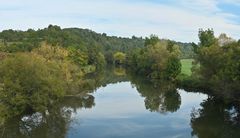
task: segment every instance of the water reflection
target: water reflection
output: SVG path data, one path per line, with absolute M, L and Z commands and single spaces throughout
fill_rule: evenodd
M 10 120 L 2 127 L 1 128 L 1 137 L 6 138 L 64 138 L 66 133 L 67 132 L 71 113 L 71 111 L 63 111 L 64 109 L 59 110 L 60 108 L 58 110 L 54 110 L 48 111 L 50 112 L 46 114 L 40 113 L 35 113 L 31 115 L 26 115 L 22 117 L 17 118 Z
M 138 76 L 134 75 L 129 75 L 129 79 L 130 79 L 132 84 L 136 87 L 138 91 L 141 95 L 143 97 L 145 97 L 145 107 L 152 112 L 166 113 L 167 112 L 174 112 L 178 110 L 181 104 L 181 98 L 178 92 L 177 93 L 176 85 L 170 82 L 164 81 L 150 81 Z
M 95 106 L 94 98 L 95 100 L 94 96 L 93 96 L 89 94 L 84 94 L 86 95 L 81 96 L 83 95 L 79 96 L 68 96 L 64 98 L 61 102 L 61 104 L 60 102 L 62 109 L 63 107 L 66 108 L 70 108 L 74 111 L 75 111 L 80 108 L 91 108 Z
M 240 136 L 240 107 L 239 103 L 226 103 L 226 101 L 224 101 L 215 97 L 210 97 L 206 100 L 201 103 L 202 108 L 197 110 L 193 110 L 191 116 L 191 125 L 193 129 L 192 134 L 193 135 L 197 136 L 200 138 L 239 138 Z
M 231 138 L 240 136 L 240 106 L 235 103 L 227 103 L 215 97 L 210 97 L 206 98 L 206 95 L 195 93 L 188 93 L 182 90 L 177 90 L 176 85 L 172 83 L 164 81 L 150 81 L 129 72 L 121 68 L 108 67 L 108 69 L 96 74 L 90 74 L 84 79 L 84 84 L 81 88 L 81 93 L 72 94 L 67 96 L 61 101 L 43 113 L 33 113 L 28 115 L 24 115 L 10 120 L 0 127 L 0 137 L 7 138 L 61 138 L 68 137 L 72 138 L 85 137 L 164 137 L 185 137 L 213 138 L 224 137 Z
M 76 97 L 71 96 L 67 97 L 62 101 L 57 104 L 53 107 L 49 108 L 45 113 L 33 113 L 28 115 L 24 115 L 10 120 L 5 123 L 1 128 L 0 131 L 1 137 L 6 138 L 64 138 L 69 128 L 69 124 L 71 123 L 72 119 L 72 114 L 77 111 L 76 110 L 76 109 L 85 108 L 90 108 L 94 106 L 95 105 L 94 101 L 94 97 L 91 95 L 85 95 L 80 97 L 76 96 Z

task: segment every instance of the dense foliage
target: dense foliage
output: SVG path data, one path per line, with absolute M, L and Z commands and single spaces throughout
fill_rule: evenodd
M 30 52 L 10 53 L 6 53 L 3 57 L 0 63 L 0 76 L 1 74 L 0 83 L 0 110 L 4 113 L 0 115 L 0 119 L 6 119 L 15 116 L 20 115 L 24 113 L 33 111 L 36 112 L 43 112 L 48 109 L 49 106 L 51 106 L 57 101 L 67 94 L 79 93 L 84 84 L 83 80 L 83 76 L 88 73 L 96 70 L 92 65 L 88 65 L 88 58 L 84 55 L 78 57 L 79 51 L 75 51 L 66 49 L 62 47 L 49 45 L 43 42 L 39 47 L 34 49 Z
M 167 40 L 160 39 L 154 35 L 144 39 L 135 37 L 129 38 L 111 37 L 104 34 L 99 34 L 89 30 L 84 29 L 72 28 L 62 29 L 58 26 L 49 25 L 48 28 L 40 29 L 36 31 L 31 29 L 24 31 L 4 30 L 0 34 L 0 111 L 3 112 L 0 117 L 7 118 L 25 113 L 30 111 L 39 112 L 43 112 L 56 101 L 67 95 L 72 95 L 80 93 L 87 87 L 90 89 L 97 87 L 105 78 L 98 77 L 88 80 L 84 76 L 99 72 L 107 74 L 111 77 L 112 74 L 103 70 L 109 64 L 122 65 L 113 73 L 120 78 L 126 74 L 124 66 L 140 76 L 148 77 L 151 80 L 163 80 L 171 83 L 177 79 L 183 84 L 205 88 L 214 91 L 221 92 L 225 95 L 235 95 L 240 96 L 239 92 L 240 76 L 240 43 L 223 34 L 216 38 L 214 34 L 213 30 L 200 30 L 199 33 L 200 44 L 183 43 Z M 194 57 L 194 64 L 191 72 L 187 78 L 181 79 L 181 65 L 180 58 Z M 152 99 L 151 96 L 146 96 L 146 107 L 152 110 L 156 110 L 162 104 L 156 102 L 160 99 Z M 178 97 L 174 91 L 169 92 L 166 90 L 163 95 L 167 97 Z M 166 107 L 172 107 L 171 111 L 177 110 L 178 106 L 172 105 L 166 103 Z M 157 95 L 160 93 L 156 92 L 152 94 Z
M 215 91 L 218 91 L 223 93 L 227 95 L 230 94 L 239 95 L 240 87 L 239 88 L 240 80 L 240 42 L 232 41 L 234 40 L 227 37 L 225 36 L 227 35 L 219 35 L 222 37 L 216 38 L 214 34 L 213 30 L 209 29 L 204 31 L 202 30 L 199 31 L 199 35 L 200 43 L 197 45 L 195 45 L 196 58 L 195 56 L 196 63 L 194 64 L 200 64 L 199 68 L 194 67 L 194 73 L 193 75 L 203 81 L 208 83 L 208 86 Z
M 146 75 L 147 76 L 154 79 L 167 79 L 174 80 L 181 71 L 181 67 L 180 58 L 179 59 L 180 53 L 179 46 L 175 45 L 173 42 L 169 41 L 160 41 L 157 36 L 152 36 L 148 39 L 146 39 L 145 46 L 144 48 L 140 49 L 137 50 L 129 54 L 129 63 L 128 63 L 137 73 Z
M 122 64 L 126 63 L 126 54 L 125 54 L 121 52 L 116 52 L 113 57 L 114 59 L 114 63 L 119 65 Z
M 0 83 L 0 105 L 1 117 L 6 117 L 18 115 L 30 110 L 37 111 L 42 111 L 46 110 L 46 107 L 53 103 L 53 101 L 58 99 L 60 97 L 64 96 L 66 89 L 66 85 L 64 81 L 64 76 L 56 62 L 48 62 L 42 57 L 31 54 L 16 54 L 5 59 L 1 62 L 0 67 L 0 76 L 1 74 Z
M 26 31 L 5 30 L 0 33 L 1 50 L 6 52 L 29 51 L 39 46 L 41 42 L 45 41 L 46 42 L 51 45 L 57 45 L 63 47 L 78 49 L 86 53 L 92 54 L 96 54 L 96 52 L 100 52 L 107 57 L 107 55 L 113 55 L 116 51 L 124 52 L 128 51 L 137 47 L 143 47 L 144 39 L 135 37 L 129 38 L 124 38 L 112 36 L 108 36 L 104 33 L 102 34 L 96 33 L 90 30 L 86 29 L 70 28 L 62 29 L 58 26 L 49 25 L 47 28 L 37 30 L 37 31 L 30 29 Z M 91 59 L 93 57 L 89 57 L 89 62 L 92 62 Z M 107 61 L 111 61 L 112 59 L 108 57 Z
M 0 32 L 0 47 L 1 51 L 11 52 L 24 51 L 30 51 L 35 48 L 38 47 L 41 42 L 45 41 L 51 45 L 58 45 L 64 47 L 69 47 L 82 50 L 81 51 L 87 52 L 93 49 L 96 49 L 96 51 L 101 52 L 105 57 L 107 62 L 113 63 L 113 58 L 114 53 L 119 52 L 127 53 L 137 48 L 144 48 L 145 39 L 133 36 L 130 38 L 126 38 L 111 36 L 107 36 L 104 32 L 103 34 L 97 33 L 87 29 L 71 28 L 62 29 L 58 26 L 50 25 L 46 28 L 37 30 L 29 29 L 26 31 L 13 30 L 11 29 Z M 193 56 L 193 52 L 192 48 L 191 43 L 173 42 L 180 46 L 180 49 L 183 54 L 180 56 L 183 58 L 189 58 Z M 146 37 L 146 43 L 148 40 Z

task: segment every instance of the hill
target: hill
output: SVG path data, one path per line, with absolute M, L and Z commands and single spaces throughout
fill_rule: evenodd
M 105 33 L 97 33 L 93 31 L 88 29 L 72 28 L 68 28 L 62 29 L 58 26 L 54 25 L 49 25 L 47 28 L 35 30 L 29 28 L 27 31 L 15 30 L 9 29 L 11 30 L 5 30 L 0 33 L 1 47 L 1 51 L 12 52 L 23 51 L 21 52 L 27 51 L 31 51 L 33 48 L 38 47 L 41 42 L 46 42 L 53 45 L 58 45 L 64 47 L 73 47 L 84 51 L 88 51 L 90 49 L 96 49 L 102 52 L 107 58 L 105 59 L 112 59 L 108 56 L 114 55 L 112 53 L 117 52 L 115 51 L 120 51 L 125 53 L 130 52 L 134 49 L 144 47 L 145 38 L 132 36 L 132 38 L 126 38 L 113 36 L 109 36 Z M 191 58 L 193 53 L 191 43 L 186 43 L 176 42 L 172 41 L 179 45 L 182 53 L 182 58 Z

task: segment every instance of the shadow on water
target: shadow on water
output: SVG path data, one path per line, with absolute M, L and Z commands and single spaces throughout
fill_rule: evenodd
M 201 105 L 202 108 L 197 110 L 193 110 L 191 114 L 191 126 L 193 130 L 191 134 L 197 136 L 200 138 L 239 138 L 240 136 L 240 104 L 238 103 L 226 103 L 221 99 L 220 99 L 213 97 L 209 97 L 207 100 L 202 102 Z
M 151 112 L 157 112 L 163 115 L 168 112 L 173 113 L 179 110 L 181 103 L 181 96 L 178 91 L 175 84 L 165 81 L 150 81 L 126 70 L 120 67 L 116 68 L 112 67 L 108 67 L 107 69 L 95 74 L 89 74 L 84 80 L 84 85 L 81 89 L 82 93 L 67 96 L 61 101 L 53 107 L 50 107 L 45 113 L 34 113 L 27 115 L 25 115 L 8 120 L 0 129 L 0 137 L 7 138 L 65 138 L 70 127 L 71 122 L 74 122 L 74 113 L 83 108 L 93 108 L 95 105 L 95 98 L 93 94 L 98 88 L 107 86 L 108 84 L 112 84 L 130 81 L 132 85 L 136 88 L 139 93 L 144 99 L 145 108 Z M 215 138 L 222 137 L 231 138 L 240 136 L 240 105 L 236 103 L 226 102 L 220 99 L 218 99 L 212 96 L 207 96 L 209 97 L 200 104 L 201 108 L 196 109 L 192 109 L 190 123 L 192 130 L 192 135 L 201 138 Z

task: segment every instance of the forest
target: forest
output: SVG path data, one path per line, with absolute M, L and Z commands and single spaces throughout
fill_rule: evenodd
M 155 34 L 145 38 L 132 36 L 132 38 L 125 38 L 113 36 L 108 36 L 105 33 L 101 34 L 87 29 L 71 28 L 62 29 L 58 26 L 54 25 L 50 25 L 46 28 L 37 30 L 29 29 L 27 31 L 11 30 L 5 30 L 0 33 L 0 110 L 0 123 L 3 123 L 10 118 L 31 112 L 44 112 L 50 107 L 54 107 L 55 103 L 63 99 L 63 97 L 69 96 L 83 92 L 89 88 L 94 89 L 93 85 L 97 83 L 92 83 L 86 76 L 96 74 L 105 70 L 106 67 L 111 65 L 126 69 L 128 73 L 132 73 L 147 78 L 156 84 L 161 83 L 167 84 L 166 89 L 179 87 L 185 89 L 207 92 L 213 95 L 219 95 L 225 98 L 239 100 L 240 96 L 240 41 L 234 40 L 225 34 L 215 37 L 213 29 L 199 30 L 199 43 L 183 43 L 165 39 L 160 39 Z M 158 110 L 148 102 L 155 100 L 146 98 L 146 107 L 152 110 Z M 178 107 L 165 104 L 174 112 Z M 169 96 L 176 96 L 172 90 Z M 142 95 L 145 95 L 143 90 Z

